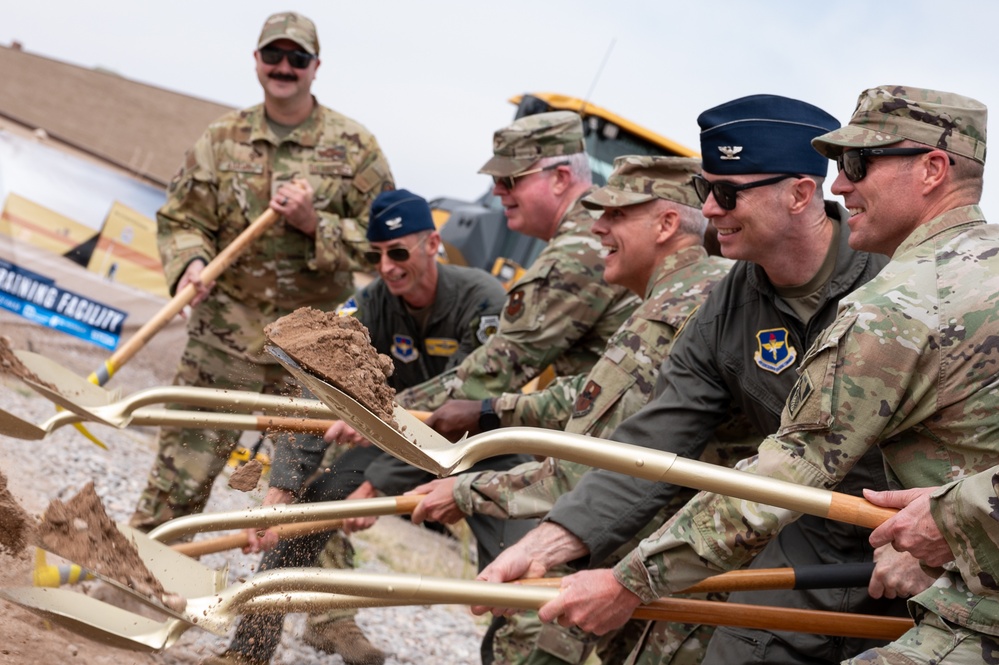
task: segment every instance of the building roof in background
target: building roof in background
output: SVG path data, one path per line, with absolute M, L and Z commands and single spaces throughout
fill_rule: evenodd
M 33 130 L 42 129 L 50 137 L 117 166 L 153 183 L 165 186 L 182 163 L 184 153 L 211 122 L 233 108 L 131 80 L 106 71 L 85 68 L 25 52 L 18 43 L 0 48 L 0 116 Z

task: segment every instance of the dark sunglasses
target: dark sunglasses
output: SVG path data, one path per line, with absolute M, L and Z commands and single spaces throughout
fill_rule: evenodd
M 411 256 L 411 250 L 404 247 L 393 247 L 384 251 L 384 253 L 391 260 L 398 263 L 407 262 Z M 381 261 L 383 253 L 374 249 L 363 251 L 363 256 L 368 263 L 372 265 L 379 265 Z M 430 236 L 428 235 L 419 241 L 412 249 L 415 249 L 423 244 Z
M 790 178 L 803 178 L 798 174 L 785 174 L 745 184 L 739 185 L 726 181 L 709 181 L 699 174 L 693 176 L 693 184 L 698 197 L 702 204 L 706 202 L 709 194 L 713 194 L 716 202 L 722 209 L 730 211 L 735 209 L 737 201 L 738 192 L 750 189 L 774 184 Z
M 287 50 L 274 47 L 268 46 L 259 50 L 261 60 L 268 65 L 276 65 L 280 63 L 283 58 L 287 57 L 288 62 L 291 67 L 297 69 L 305 69 L 316 56 L 302 50 Z
M 867 175 L 866 160 L 871 157 L 898 156 L 911 156 L 924 154 L 932 152 L 935 148 L 916 148 L 867 148 L 846 150 L 836 158 L 837 168 L 846 175 L 847 179 L 852 182 L 859 182 Z M 955 164 L 953 158 L 949 157 L 951 166 Z
M 516 180 L 532 174 L 553 170 L 561 166 L 568 165 L 569 161 L 564 161 L 543 167 L 526 171 L 512 176 L 493 176 L 494 185 L 501 185 L 509 191 L 512 191 L 516 184 Z

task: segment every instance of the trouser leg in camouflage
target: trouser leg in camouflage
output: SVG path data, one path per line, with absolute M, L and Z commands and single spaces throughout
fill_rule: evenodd
M 842 661 L 844 665 L 936 665 L 942 663 L 949 665 L 999 665 L 999 638 L 965 629 L 917 606 L 917 625 L 889 645 L 868 650 L 852 658 Z
M 213 482 L 224 467 L 241 434 L 232 430 L 205 430 L 162 428 L 160 436 L 158 453 L 130 523 L 134 527 L 146 532 L 175 517 L 202 512 L 207 502 Z M 296 394 L 298 389 L 290 376 L 278 365 L 255 364 L 235 357 L 189 338 L 173 385 L 239 390 L 272 394 Z

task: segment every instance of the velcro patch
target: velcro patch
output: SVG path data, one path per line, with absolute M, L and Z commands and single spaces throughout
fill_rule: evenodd
M 796 417 L 801 407 L 807 400 L 813 390 L 810 378 L 807 373 L 803 373 L 799 378 L 790 392 L 787 402 L 787 407 L 789 414 L 792 418 Z

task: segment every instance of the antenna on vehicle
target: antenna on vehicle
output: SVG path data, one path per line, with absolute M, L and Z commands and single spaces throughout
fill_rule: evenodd
M 583 100 L 583 103 L 580 109 L 580 116 L 584 113 L 585 109 L 589 102 L 596 85 L 600 78 L 603 70 L 608 60 L 616 42 L 616 38 L 612 38 L 602 61 L 587 93 Z

